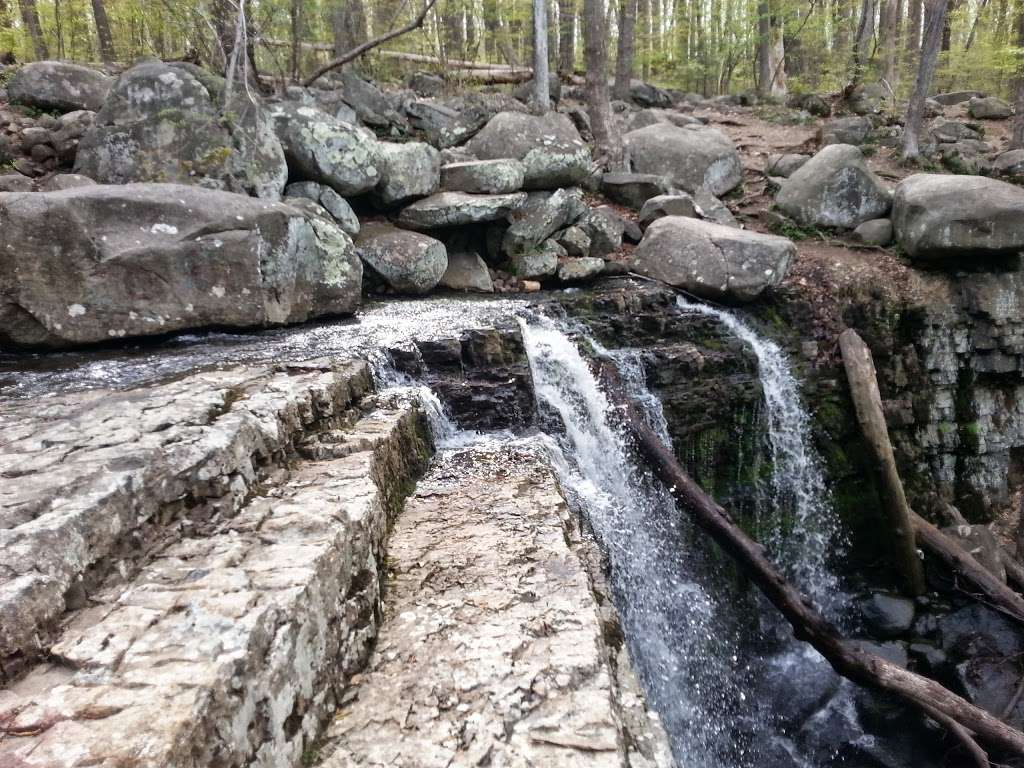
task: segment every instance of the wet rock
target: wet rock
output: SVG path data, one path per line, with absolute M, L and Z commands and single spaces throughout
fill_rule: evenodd
M 8 97 L 11 102 L 21 104 L 48 111 L 69 112 L 80 110 L 96 111 L 101 108 L 113 83 L 114 79 L 98 71 L 67 62 L 55 61 L 30 62 L 17 70 L 7 85 Z
M 441 169 L 441 187 L 448 191 L 489 194 L 505 194 L 519 191 L 523 186 L 525 175 L 525 168 L 519 161 L 510 159 L 459 162 L 443 165 Z
M 540 117 L 516 112 L 503 112 L 496 115 L 468 142 L 467 149 L 481 159 L 513 158 L 522 161 L 524 168 L 524 189 L 552 189 L 574 186 L 588 178 L 593 173 L 593 164 L 587 147 L 570 119 L 565 115 L 551 111 Z
M 430 195 L 438 190 L 440 179 L 440 156 L 439 151 L 427 144 L 418 142 L 398 143 L 382 143 L 377 146 L 377 166 L 380 176 L 380 180 L 374 192 L 375 199 L 384 206 L 398 204 L 411 199 Z
M 801 724 L 827 703 L 838 690 L 841 680 L 824 658 L 808 647 L 796 647 L 790 652 L 765 658 L 761 671 L 762 675 L 759 684 L 763 690 L 763 698 L 771 702 L 773 718 L 788 732 Z
M 981 91 L 969 90 L 949 92 L 936 94 L 932 98 L 940 104 L 944 106 L 951 106 L 963 103 L 968 102 L 973 98 L 984 98 L 985 94 Z
M 899 641 L 893 641 L 877 642 L 873 640 L 855 639 L 850 642 L 865 652 L 878 656 L 902 668 L 907 668 L 909 663 L 908 648 L 907 644 Z
M 477 195 L 460 192 L 441 192 L 413 203 L 402 210 L 397 219 L 398 225 L 412 229 L 425 230 L 505 220 L 521 208 L 527 199 L 527 193 L 516 193 L 501 195 Z
M 525 280 L 545 278 L 555 274 L 559 265 L 559 260 L 567 256 L 565 250 L 553 240 L 549 239 L 538 245 L 524 251 L 510 254 L 509 263 L 512 272 L 518 277 Z
M 299 197 L 311 200 L 324 208 L 343 231 L 351 237 L 358 235 L 360 227 L 359 221 L 348 202 L 329 187 L 313 182 L 299 182 L 288 185 L 285 190 L 286 197 Z
M 602 274 L 605 263 L 603 259 L 595 257 L 582 257 L 580 258 L 571 258 L 564 261 L 559 265 L 557 273 L 559 280 L 566 283 L 576 283 L 589 281 Z
M 821 146 L 840 144 L 859 146 L 865 143 L 872 134 L 873 124 L 869 118 L 857 116 L 829 119 L 820 128 L 818 134 L 818 141 Z
M 980 605 L 971 605 L 939 617 L 937 624 L 940 647 L 949 655 L 958 660 L 981 655 L 1005 657 L 1015 657 L 1024 651 L 1024 638 L 1017 626 L 994 610 Z
M 323 219 L 308 219 L 293 207 L 181 184 L 89 185 L 59 192 L 9 194 L 0 203 L 0 217 L 8 250 L 0 264 L 0 333 L 8 343 L 56 347 L 159 334 L 212 326 L 244 328 L 300 322 L 316 317 L 351 313 L 358 307 L 362 270 L 348 235 Z
M 448 266 L 440 281 L 440 285 L 453 290 L 489 293 L 494 291 L 493 283 L 487 265 L 477 253 L 462 250 L 458 251 L 448 250 Z
M 1020 667 L 1015 659 L 983 657 L 968 660 L 956 665 L 953 675 L 958 687 L 968 701 L 998 717 L 1012 727 L 1020 729 L 1024 724 L 1024 703 L 1018 700 L 1015 706 L 1004 716 L 1004 712 L 1015 696 L 1020 683 Z
M 612 209 L 605 207 L 600 207 L 586 212 L 579 221 L 579 225 L 590 237 L 591 245 L 590 256 L 602 257 L 615 252 L 621 248 L 625 225 L 624 220 Z
M 614 202 L 634 209 L 640 210 L 648 199 L 669 192 L 670 184 L 665 177 L 654 174 L 647 174 L 614 172 L 604 174 L 601 179 L 601 190 L 605 196 Z
M 1008 183 L 989 178 L 918 174 L 901 181 L 896 188 L 892 217 L 896 240 L 910 257 L 923 260 L 959 260 L 957 264 L 963 266 L 983 265 L 994 257 L 1019 253 L 1024 247 L 1024 190 Z
M 859 149 L 851 145 L 837 144 L 825 147 L 798 170 L 784 183 L 776 198 L 776 205 L 784 213 L 802 226 L 820 226 L 850 229 L 866 221 L 886 216 L 891 206 L 891 195 L 868 167 Z
M 314 107 L 283 103 L 273 105 L 272 115 L 276 132 L 284 149 L 293 178 L 316 181 L 330 187 L 343 197 L 358 195 L 372 190 L 381 182 L 378 143 L 370 131 L 341 121 Z
M 686 217 L 670 216 L 656 220 L 649 226 L 642 241 L 633 253 L 633 270 L 705 298 L 737 302 L 751 301 L 766 290 L 780 284 L 796 251 L 792 242 L 785 238 L 740 230 Z
M 709 128 L 682 128 L 668 124 L 658 124 L 624 134 L 623 141 L 631 158 L 633 171 L 666 176 L 671 183 L 690 193 L 703 186 L 716 195 L 723 195 L 742 182 L 742 168 L 736 147 L 730 139 L 719 131 Z
M 385 283 L 398 293 L 415 295 L 427 293 L 440 283 L 448 267 L 448 256 L 444 243 L 426 235 L 401 229 L 379 222 L 368 222 L 363 224 L 356 245 L 362 259 Z
M 578 189 L 560 189 L 553 193 L 539 192 L 530 193 L 524 205 L 514 212 L 510 218 L 511 223 L 502 240 L 502 251 L 509 256 L 530 252 L 558 231 L 577 221 L 585 209 L 582 197 L 582 192 Z
M 651 198 L 645 202 L 640 212 L 639 219 L 641 226 L 646 226 L 657 219 L 666 216 L 680 216 L 696 218 L 697 214 L 696 207 L 693 199 L 689 194 L 683 193 L 679 194 L 661 195 Z
M 1013 110 L 1010 104 L 996 97 L 976 97 L 971 98 L 968 102 L 968 111 L 971 116 L 976 119 L 1005 119 L 1012 116 Z
M 874 593 L 862 604 L 862 615 L 867 627 L 873 636 L 885 638 L 898 636 L 909 631 L 913 624 L 915 614 L 914 601 L 893 595 L 881 593 Z
M 810 155 L 789 153 L 791 154 L 776 155 L 770 156 L 766 165 L 766 174 L 770 176 L 788 178 L 807 162 L 810 158 Z
M 249 101 L 244 94 L 237 94 L 225 108 L 216 78 L 149 59 L 123 72 L 113 84 L 91 127 L 80 138 L 74 170 L 104 184 L 143 182 L 172 182 L 194 184 L 278 200 L 289 177 L 285 157 L 268 115 L 260 105 Z
M 891 219 L 875 219 L 863 223 L 857 226 L 852 233 L 852 239 L 860 244 L 884 247 L 890 245 L 893 239 L 893 229 Z

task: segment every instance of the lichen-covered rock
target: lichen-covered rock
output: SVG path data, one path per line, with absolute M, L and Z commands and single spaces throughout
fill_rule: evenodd
M 528 280 L 544 278 L 554 275 L 558 269 L 559 261 L 567 255 L 564 249 L 553 240 L 549 239 L 539 245 L 524 251 L 511 254 L 509 258 L 509 264 L 513 273 L 520 278 Z
M 584 257 L 589 256 L 591 247 L 591 240 L 589 235 L 579 226 L 574 225 L 568 227 L 558 234 L 555 239 L 566 251 L 570 257 Z
M 77 110 L 97 111 L 101 108 L 114 80 L 101 72 L 71 63 L 58 61 L 31 62 L 17 70 L 7 85 L 9 101 L 48 111 L 71 112 Z
M 656 196 L 666 194 L 670 191 L 671 185 L 665 177 L 655 174 L 626 173 L 622 172 L 612 172 L 603 174 L 601 181 L 601 190 L 610 200 L 634 209 L 640 210 L 647 200 Z
M 493 283 L 487 266 L 478 254 L 467 250 L 450 251 L 448 253 L 448 266 L 440 282 L 441 286 L 454 290 L 490 293 L 494 291 Z
M 467 149 L 481 159 L 513 158 L 521 161 L 524 166 L 524 189 L 552 189 L 578 185 L 595 171 L 589 150 L 571 120 L 566 116 L 556 112 L 549 112 L 542 116 L 537 116 L 515 112 L 501 112 L 493 117 L 468 143 Z
M 448 267 L 448 256 L 444 243 L 426 235 L 397 228 L 385 223 L 372 222 L 363 224 L 356 244 L 363 261 L 393 289 L 400 293 L 417 295 L 429 292 L 440 282 Z
M 1010 104 L 997 97 L 972 97 L 968 103 L 968 111 L 971 116 L 976 119 L 1005 119 L 1011 117 L 1013 113 L 1013 109 Z
M 410 229 L 425 230 L 490 222 L 506 219 L 523 205 L 527 198 L 527 193 L 515 193 L 500 195 L 477 195 L 460 192 L 441 192 L 418 201 L 403 209 L 396 220 L 399 225 Z
M 510 218 L 511 223 L 503 238 L 502 249 L 505 254 L 512 255 L 531 251 L 559 230 L 573 223 L 581 216 L 585 209 L 582 197 L 582 191 L 577 188 L 559 189 L 553 193 L 539 192 L 530 193 L 528 199 Z
M 631 159 L 633 171 L 664 176 L 674 185 L 690 193 L 705 185 L 714 195 L 722 195 L 739 185 L 742 180 L 742 166 L 735 145 L 726 135 L 715 129 L 692 127 L 683 128 L 667 123 L 660 123 L 624 134 L 623 141 Z
M 727 227 L 686 217 L 670 216 L 659 219 L 651 224 L 633 255 L 633 270 L 702 297 L 720 301 L 747 302 L 756 298 L 767 289 L 778 285 L 783 279 L 796 252 L 795 245 L 786 238 Z
M 891 207 L 891 195 L 881 182 L 869 169 L 859 149 L 850 145 L 836 144 L 825 147 L 798 170 L 784 183 L 776 198 L 776 204 L 781 211 L 802 226 L 819 226 L 851 229 L 866 221 L 885 216 Z
M 287 186 L 285 190 L 286 197 L 298 197 L 307 199 L 317 203 L 325 209 L 346 234 L 352 237 L 358 235 L 360 228 L 359 220 L 347 201 L 330 188 L 315 182 L 297 182 Z
M 324 219 L 308 218 L 290 206 L 229 193 L 179 185 L 135 184 L 85 186 L 52 193 L 12 193 L 0 196 L 0 228 L 4 233 L 5 252 L 0 260 L 0 338 L 10 344 L 59 347 L 160 334 L 209 326 L 245 328 L 301 322 L 314 317 L 352 313 L 359 305 L 362 270 L 349 236 Z
M 589 236 L 591 243 L 590 255 L 596 257 L 602 257 L 615 252 L 621 247 L 626 222 L 610 207 L 604 206 L 586 211 L 579 221 L 579 225 Z
M 202 79 L 192 70 L 149 59 L 123 72 L 112 86 L 93 124 L 80 139 L 74 170 L 106 185 L 142 182 L 168 182 L 192 184 L 277 200 L 280 196 L 288 177 L 284 154 L 264 108 L 237 93 L 228 107 L 223 109 L 223 94 L 216 91 L 217 79 L 208 73 Z
M 987 178 L 928 174 L 916 174 L 897 184 L 894 200 L 892 219 L 896 240 L 911 258 L 926 260 L 957 260 L 952 264 L 969 266 L 984 265 L 987 259 L 1024 252 L 1024 189 L 1002 181 Z
M 272 114 L 274 127 L 283 147 L 293 177 L 320 182 L 332 188 L 345 198 L 370 191 L 380 183 L 379 143 L 370 131 L 338 120 L 315 107 L 282 103 L 273 105 Z
M 395 205 L 415 198 L 429 196 L 438 190 L 440 177 L 440 154 L 436 149 L 428 144 L 417 142 L 405 143 L 379 143 L 378 148 L 378 167 L 380 174 L 380 181 L 374 192 L 375 199 L 384 206 Z
M 513 159 L 488 160 L 460 162 L 443 165 L 441 169 L 441 187 L 447 191 L 456 191 L 481 194 L 505 194 L 519 191 L 523 185 L 525 177 L 525 169 L 522 163 Z
M 858 85 L 850 94 L 847 100 L 847 105 L 854 114 L 859 115 L 877 114 L 882 112 L 891 96 L 889 89 L 881 83 L 867 83 Z
M 569 283 L 585 282 L 594 279 L 603 272 L 605 263 L 603 259 L 596 257 L 567 258 L 559 265 L 557 275 L 562 282 Z

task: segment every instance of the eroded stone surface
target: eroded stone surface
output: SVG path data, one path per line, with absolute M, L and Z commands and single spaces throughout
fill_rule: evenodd
M 321 751 L 323 768 L 499 765 L 549 767 L 671 765 L 660 726 L 653 717 L 635 718 L 636 690 L 620 691 L 585 566 L 579 554 L 580 538 L 537 443 L 482 444 L 440 460 L 420 483 L 395 528 L 388 550 L 389 582 L 380 637 L 366 673 L 355 677 Z

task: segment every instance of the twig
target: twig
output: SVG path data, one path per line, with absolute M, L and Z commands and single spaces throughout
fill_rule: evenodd
M 974 739 L 969 731 L 959 723 L 937 709 L 926 704 L 921 704 L 921 709 L 926 712 L 928 716 L 940 724 L 950 733 L 957 738 L 970 755 L 977 768 L 990 768 L 990 762 L 987 754 Z

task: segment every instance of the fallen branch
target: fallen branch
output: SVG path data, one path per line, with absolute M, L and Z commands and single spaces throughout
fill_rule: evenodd
M 1006 571 L 1007 576 L 1009 580 L 1016 584 L 1018 588 L 1024 588 L 1024 568 L 1012 552 L 1007 547 L 1003 546 L 1000 550 L 1001 561 Z
M 976 768 L 990 768 L 990 762 L 987 754 L 974 739 L 969 731 L 957 722 L 938 710 L 929 707 L 924 709 L 931 718 L 941 725 L 959 741 L 971 757 Z
M 304 81 L 304 86 L 309 87 L 317 80 L 325 74 L 350 62 L 388 41 L 419 28 L 424 24 L 427 15 L 438 0 L 427 0 L 418 16 L 405 26 L 385 33 L 358 46 L 318 68 L 311 76 Z
M 792 586 L 764 554 L 762 547 L 733 522 L 730 516 L 687 475 L 671 452 L 646 422 L 636 404 L 623 396 L 621 387 L 613 387 L 612 399 L 624 406 L 624 419 L 640 453 L 680 506 L 690 514 L 696 524 L 722 548 L 780 611 L 793 628 L 795 637 L 809 643 L 843 676 L 857 683 L 895 694 L 928 716 L 938 715 L 972 733 L 985 742 L 1015 755 L 1024 756 L 1024 734 L 930 679 L 911 672 L 842 639 L 836 628 L 819 613 L 809 599 Z M 609 376 L 614 380 L 618 376 L 612 366 Z

